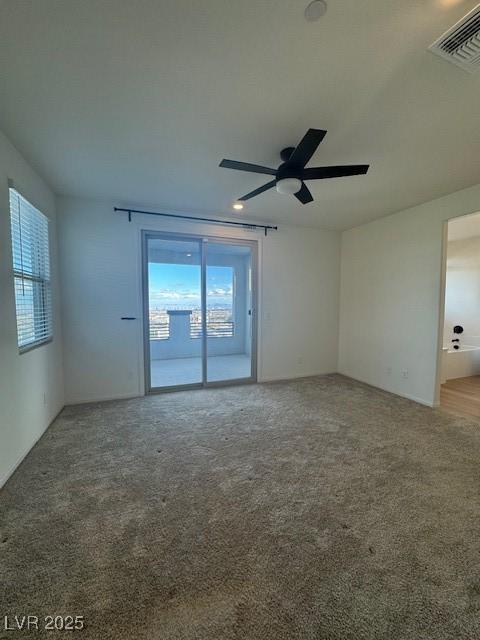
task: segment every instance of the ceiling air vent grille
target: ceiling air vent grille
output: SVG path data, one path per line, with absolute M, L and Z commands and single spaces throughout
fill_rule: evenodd
M 480 68 L 480 3 L 470 12 L 454 25 L 429 47 L 429 50 L 442 57 L 459 66 L 466 71 L 472 73 Z

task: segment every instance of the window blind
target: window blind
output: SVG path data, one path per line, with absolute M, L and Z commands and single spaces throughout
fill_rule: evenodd
M 13 188 L 9 188 L 14 282 L 17 324 L 18 347 L 21 351 L 50 340 L 52 336 L 52 302 L 50 276 L 49 232 L 48 218 L 32 205 Z

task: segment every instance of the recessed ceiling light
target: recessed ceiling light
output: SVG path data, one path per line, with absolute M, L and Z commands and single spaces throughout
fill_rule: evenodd
M 244 206 L 241 202 L 235 202 L 233 205 L 233 209 L 238 210 L 238 211 L 243 210 Z
M 313 22 L 319 20 L 326 13 L 327 9 L 327 4 L 325 0 L 313 0 L 306 8 L 304 13 L 305 19 L 309 22 Z
M 187 257 L 191 257 L 193 255 L 191 253 L 187 253 L 186 255 Z
M 442 7 L 449 8 L 454 7 L 462 3 L 464 1 L 462 0 L 439 0 L 439 2 Z

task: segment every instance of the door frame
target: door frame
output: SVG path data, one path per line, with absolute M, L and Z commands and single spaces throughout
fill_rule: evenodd
M 221 387 L 244 384 L 251 384 L 257 382 L 258 312 L 258 240 L 250 240 L 239 238 L 200 234 L 167 232 L 152 230 L 141 230 L 142 290 L 143 328 L 144 372 L 145 395 L 174 392 L 184 390 Z M 199 243 L 200 249 L 201 289 L 202 327 L 202 382 L 164 387 L 151 387 L 150 347 L 149 308 L 148 273 L 148 242 L 150 238 L 167 239 L 174 239 Z M 251 313 L 252 323 L 251 334 L 251 376 L 247 378 L 234 379 L 207 382 L 208 344 L 208 338 L 206 329 L 207 321 L 206 313 L 207 307 L 206 275 L 208 242 L 224 244 L 241 245 L 249 246 L 251 251 L 252 286 Z

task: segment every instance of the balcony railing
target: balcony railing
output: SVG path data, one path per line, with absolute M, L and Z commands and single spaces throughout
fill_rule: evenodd
M 234 323 L 231 321 L 207 321 L 207 337 L 210 338 L 221 337 L 226 338 L 233 337 L 234 333 Z M 200 338 L 202 335 L 202 327 L 200 322 L 192 322 L 190 325 L 190 338 Z
M 169 322 L 156 322 L 150 321 L 150 340 L 164 340 L 169 338 Z
M 233 321 L 215 321 L 207 321 L 207 338 L 230 338 L 234 336 L 234 325 Z M 160 322 L 150 321 L 150 340 L 166 340 L 170 338 L 170 329 L 169 322 Z M 202 338 L 202 327 L 201 322 L 190 322 L 190 339 Z

